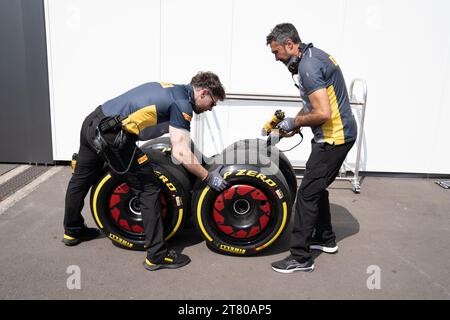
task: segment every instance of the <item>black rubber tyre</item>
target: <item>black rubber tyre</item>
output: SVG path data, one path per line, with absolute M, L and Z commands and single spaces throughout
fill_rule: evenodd
M 128 186 L 120 177 L 112 177 L 108 172 L 92 187 L 90 200 L 92 214 L 97 225 L 104 234 L 121 247 L 136 250 L 145 250 L 145 238 L 143 224 L 138 201 L 134 194 Z M 161 184 L 161 190 L 160 197 L 165 239 L 169 240 L 182 228 L 185 218 L 190 209 L 190 199 L 192 186 L 183 168 L 172 163 L 170 157 L 158 150 L 144 150 L 154 168 L 155 175 Z
M 273 161 L 279 166 L 280 170 L 283 174 L 288 184 L 290 192 L 291 198 L 292 203 L 294 203 L 296 197 L 297 189 L 297 180 L 295 172 L 291 163 L 285 154 L 279 150 L 276 146 L 271 146 L 267 151 L 267 144 L 265 140 L 259 139 L 244 139 L 246 140 L 241 140 L 234 143 L 225 148 L 223 152 L 233 152 L 237 149 L 248 150 L 257 150 L 258 153 L 265 155 L 269 155 L 272 161 Z
M 172 147 L 170 137 L 160 137 L 148 141 L 139 148 L 145 152 L 145 150 L 157 149 L 170 156 L 171 155 Z M 203 166 L 206 166 L 210 158 L 204 156 L 197 148 L 191 140 L 191 150 L 192 152 Z M 189 178 L 191 184 L 194 185 L 197 179 L 197 177 L 186 169 L 185 171 Z
M 278 168 L 275 174 L 265 174 L 263 166 L 243 164 L 225 164 L 220 171 L 231 187 L 221 193 L 213 190 L 198 180 L 194 188 L 192 211 L 197 228 L 211 250 L 224 254 L 246 256 L 256 254 L 261 252 L 275 242 L 286 228 L 290 219 L 292 207 L 289 190 L 286 181 Z
M 170 137 L 159 137 L 154 139 L 153 139 L 146 142 L 141 146 L 141 150 L 156 149 L 161 151 L 165 153 L 171 151 L 171 146 Z

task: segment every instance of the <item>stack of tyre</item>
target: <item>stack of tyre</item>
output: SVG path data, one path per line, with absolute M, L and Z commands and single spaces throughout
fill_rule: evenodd
M 164 137 L 152 140 L 140 147 L 146 153 L 154 168 L 155 174 L 161 185 L 161 209 L 166 241 L 181 230 L 186 219 L 192 217 L 200 234 L 205 240 L 208 247 L 215 251 L 232 255 L 251 255 L 261 252 L 275 242 L 287 227 L 296 193 L 297 183 L 293 168 L 286 156 L 275 147 L 267 148 L 265 140 L 249 139 L 236 142 L 224 149 L 221 153 L 210 158 L 203 157 L 192 145 L 193 151 L 202 162 L 206 169 L 212 170 L 220 166 L 220 172 L 230 186 L 223 192 L 215 191 L 190 173 L 182 166 L 173 162 L 171 156 L 171 146 L 169 138 Z M 145 241 L 143 225 L 138 199 L 124 181 L 119 177 L 113 177 L 107 171 L 91 189 L 91 210 L 96 224 L 114 243 L 129 249 L 143 250 Z

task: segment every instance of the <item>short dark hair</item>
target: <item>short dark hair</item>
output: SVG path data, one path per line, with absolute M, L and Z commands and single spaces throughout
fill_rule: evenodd
M 295 44 L 297 44 L 301 43 L 301 40 L 297 31 L 294 25 L 290 23 L 282 23 L 275 26 L 270 33 L 266 38 L 266 45 L 270 45 L 272 41 L 276 41 L 280 44 L 284 44 L 285 43 L 287 39 L 291 39 Z
M 204 88 L 209 90 L 213 96 L 217 97 L 220 101 L 224 100 L 226 95 L 225 90 L 218 76 L 212 72 L 198 72 L 192 79 L 190 83 L 193 86 L 197 88 Z

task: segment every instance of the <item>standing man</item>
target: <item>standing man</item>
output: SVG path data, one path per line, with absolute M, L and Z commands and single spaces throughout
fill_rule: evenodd
M 136 145 L 136 140 L 147 140 L 158 137 L 169 131 L 172 145 L 172 155 L 188 170 L 206 182 L 212 188 L 221 192 L 228 185 L 216 170 L 209 172 L 201 165 L 190 149 L 190 123 L 194 112 L 198 114 L 212 109 L 219 100 L 225 100 L 225 91 L 217 75 L 211 72 L 198 72 L 187 86 L 160 82 L 150 82 L 137 87 L 101 105 L 84 120 L 81 130 L 80 147 L 74 174 L 69 183 L 66 195 L 63 242 L 68 246 L 76 245 L 82 241 L 86 241 L 96 238 L 100 230 L 87 227 L 81 214 L 87 192 L 102 172 L 104 161 L 108 162 L 112 174 L 121 174 L 140 200 L 146 242 L 147 256 L 143 267 L 151 271 L 163 268 L 178 268 L 190 263 L 189 257 L 168 249 L 164 239 L 159 198 L 160 187 L 148 158 Z
M 284 63 L 293 75 L 298 75 L 298 85 L 301 97 L 304 102 L 304 108 L 293 118 L 287 118 L 279 124 L 279 128 L 285 132 L 289 132 L 306 126 L 311 127 L 314 135 L 311 153 L 306 164 L 306 170 L 297 194 L 296 210 L 290 248 L 290 255 L 283 260 L 272 263 L 273 270 L 282 273 L 291 273 L 297 271 L 314 271 L 314 263 L 310 250 L 320 250 L 327 253 L 337 253 L 336 237 L 332 229 L 327 187 L 334 181 L 347 154 L 352 147 L 357 137 L 357 126 L 351 110 L 349 99 L 342 71 L 334 58 L 320 49 L 314 47 L 312 43 L 306 44 L 302 43 L 295 27 L 289 23 L 283 23 L 275 26 L 266 39 L 276 60 Z

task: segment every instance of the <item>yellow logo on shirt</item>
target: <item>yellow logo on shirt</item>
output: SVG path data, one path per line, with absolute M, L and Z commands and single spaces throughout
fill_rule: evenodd
M 143 164 L 146 160 L 147 162 L 148 158 L 147 155 L 144 155 L 138 159 L 138 163 L 141 164 Z
M 191 122 L 192 118 L 191 116 L 183 112 L 183 114 L 182 112 L 183 116 L 187 121 Z
M 338 66 L 338 64 L 336 60 L 331 56 L 329 56 L 329 58 L 333 63 L 335 66 Z
M 174 86 L 172 83 L 163 82 L 159 82 L 162 87 L 165 88 L 170 88 Z

